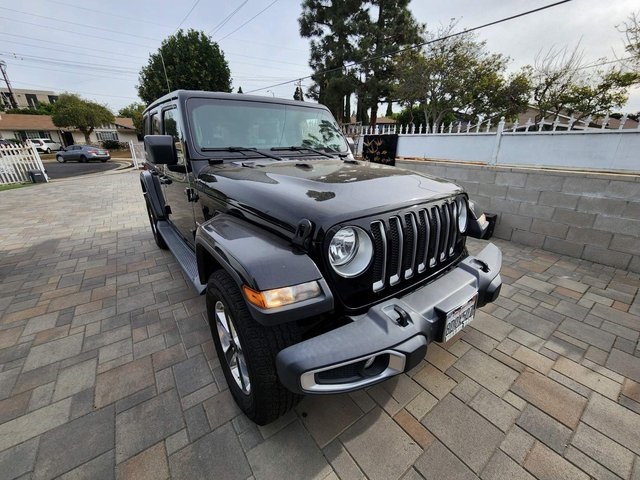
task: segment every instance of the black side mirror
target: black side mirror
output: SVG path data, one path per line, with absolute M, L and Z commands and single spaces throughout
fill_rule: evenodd
M 171 165 L 177 165 L 177 156 L 173 137 L 170 135 L 145 135 L 144 140 L 146 161 L 158 165 L 162 164 Z

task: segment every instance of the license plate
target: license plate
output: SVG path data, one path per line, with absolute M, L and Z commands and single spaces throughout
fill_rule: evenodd
M 468 324 L 472 321 L 474 317 L 476 301 L 477 297 L 475 296 L 461 306 L 447 313 L 446 318 L 443 337 L 443 342 L 446 342 L 459 332 Z

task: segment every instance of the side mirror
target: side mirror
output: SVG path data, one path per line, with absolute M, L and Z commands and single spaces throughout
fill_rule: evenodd
M 177 165 L 177 158 L 174 141 L 172 135 L 146 135 L 144 138 L 145 153 L 146 161 L 158 165 L 162 164 L 171 165 Z
M 355 143 L 352 137 L 346 137 L 346 140 L 351 153 L 355 155 Z

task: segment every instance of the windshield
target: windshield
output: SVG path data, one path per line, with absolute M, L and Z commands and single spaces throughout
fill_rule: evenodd
M 234 147 L 244 147 L 262 149 L 285 147 L 305 147 L 317 149 L 329 149 L 341 152 L 349 151 L 338 125 L 330 113 L 323 109 L 303 106 L 230 100 L 192 99 L 188 102 L 191 117 L 193 141 L 199 149 Z

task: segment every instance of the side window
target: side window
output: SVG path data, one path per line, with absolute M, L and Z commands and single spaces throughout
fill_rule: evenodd
M 146 115 L 144 118 L 144 125 L 143 127 L 144 135 L 147 135 L 151 134 L 151 117 L 150 115 Z
M 163 126 L 164 128 L 163 133 L 166 135 L 170 135 L 173 137 L 179 165 L 184 165 L 184 156 L 182 148 L 180 127 L 178 119 L 178 114 L 176 108 L 162 111 Z
M 155 113 L 151 115 L 151 125 L 152 129 L 151 130 L 151 134 L 155 135 L 159 135 L 161 132 L 160 124 L 160 120 L 157 114 L 155 114 Z

